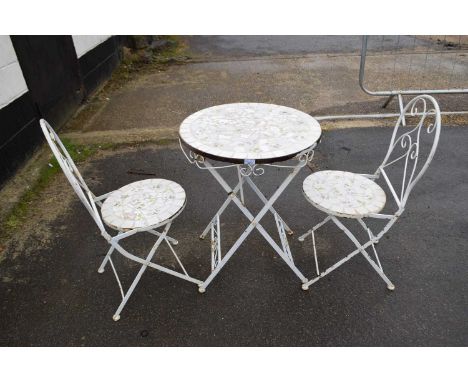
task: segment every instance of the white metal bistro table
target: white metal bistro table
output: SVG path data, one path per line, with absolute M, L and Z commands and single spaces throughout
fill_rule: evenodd
M 260 233 L 303 283 L 308 281 L 295 265 L 285 232 L 292 234 L 291 230 L 273 207 L 275 202 L 298 173 L 313 157 L 313 150 L 321 136 L 320 124 L 310 115 L 289 107 L 258 103 L 234 103 L 211 107 L 192 114 L 183 121 L 179 129 L 180 146 L 187 159 L 199 168 L 208 170 L 222 187 L 228 196 L 200 236 L 202 239 L 211 232 L 211 274 L 199 287 L 199 291 L 203 292 L 252 231 L 256 228 Z M 221 243 L 220 216 L 232 201 L 247 218 L 250 223 L 226 254 L 222 256 Z M 289 170 L 287 177 L 269 199 L 262 193 L 253 180 L 257 176 L 263 175 L 265 166 L 281 167 Z M 255 215 L 245 206 L 243 188 L 247 183 L 264 204 L 263 208 Z M 269 210 L 274 216 L 280 239 L 279 246 L 259 222 Z M 222 178 L 218 170 L 232 167 L 237 169 L 238 184 L 233 188 Z M 297 159 L 294 165 L 276 164 L 291 159 Z M 226 165 L 214 166 L 209 161 L 214 160 L 227 163 Z

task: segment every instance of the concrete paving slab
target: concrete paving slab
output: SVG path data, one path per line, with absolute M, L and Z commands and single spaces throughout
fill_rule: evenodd
M 385 111 L 381 107 L 386 98 L 369 96 L 360 89 L 358 84 L 359 66 L 359 56 L 333 55 L 316 55 L 312 57 L 283 59 L 276 58 L 233 60 L 218 62 L 204 62 L 175 66 L 170 66 L 167 70 L 141 76 L 129 83 L 121 89 L 108 95 L 109 100 L 100 104 L 98 112 L 76 126 L 72 123 L 75 132 L 92 133 L 99 131 L 111 137 L 118 131 L 130 132 L 143 131 L 150 129 L 166 131 L 171 130 L 176 133 L 181 122 L 189 115 L 201 109 L 219 104 L 235 102 L 262 102 L 290 106 L 315 116 L 388 112 L 398 112 L 397 102 L 393 101 Z M 386 89 L 392 81 L 392 63 L 381 58 L 370 61 L 368 86 L 372 89 Z M 466 95 L 437 96 L 442 111 L 467 110 Z M 406 68 L 403 64 L 397 68 L 396 79 L 406 75 Z M 462 66 L 457 70 L 465 76 L 468 72 L 467 67 Z
M 413 193 L 404 215 L 379 245 L 384 269 L 397 287 L 392 293 L 362 258 L 357 258 L 316 284 L 307 292 L 301 290 L 299 281 L 257 233 L 252 234 L 204 294 L 198 294 L 196 286 L 152 270 L 146 272 L 118 323 L 113 322 L 111 317 L 119 302 L 119 293 L 111 271 L 97 274 L 97 269 L 107 248 L 88 214 L 74 197 L 68 201 L 66 180 L 61 176 L 36 207 L 43 214 L 57 202 L 60 206 L 50 221 L 39 224 L 33 219 L 28 223 L 48 232 L 47 241 L 41 241 L 41 232 L 13 240 L 0 265 L 0 346 L 30 345 L 173 346 L 275 345 L 280 346 L 358 346 L 468 346 L 467 222 L 465 211 L 467 206 L 466 128 L 443 127 L 439 149 L 432 165 Z M 136 148 L 123 150 L 89 161 L 83 168 L 84 175 L 95 192 L 101 193 L 147 177 L 128 170 L 137 169 L 179 182 L 187 190 L 188 202 L 186 209 L 173 225 L 172 234 L 181 241 L 177 249 L 190 273 L 202 279 L 209 274 L 209 242 L 199 240 L 198 235 L 225 197 L 211 176 L 189 165 L 175 145 L 165 148 Z M 314 162 L 315 169 L 343 169 L 359 172 L 370 172 L 377 166 L 387 146 L 391 130 L 383 128 L 326 131 Z M 323 217 L 301 196 L 301 182 L 309 173 L 304 169 L 277 203 L 277 208 L 296 233 L 289 243 L 298 265 L 309 276 L 314 269 L 311 243 L 298 243 L 297 236 Z M 329 227 L 320 232 L 317 240 L 319 253 L 325 265 L 353 248 L 342 235 Z M 235 240 L 244 227 L 245 220 L 237 210 L 231 207 L 223 219 L 223 251 Z M 270 168 L 257 182 L 268 193 L 272 193 L 286 174 Z M 136 266 L 122 259 L 116 263 L 127 286 L 137 271 Z M 143 255 L 152 243 L 151 236 L 128 241 L 128 247 Z M 256 210 L 261 206 L 252 194 L 247 193 L 247 204 Z M 175 266 L 167 250 L 158 255 L 162 262 Z M 275 223 L 269 216 L 264 225 L 272 233 Z
M 359 73 L 361 36 L 183 36 L 191 60 L 181 65 L 172 65 L 139 74 L 134 79 L 111 91 L 94 98 L 68 127 L 71 138 L 86 141 L 101 139 L 108 141 L 124 140 L 127 133 L 130 140 L 142 141 L 150 139 L 147 132 L 158 131 L 160 138 L 175 137 L 180 123 L 190 114 L 204 108 L 219 104 L 234 102 L 263 102 L 290 106 L 315 116 L 354 114 L 370 114 L 399 111 L 397 103 L 393 100 L 386 110 L 381 109 L 386 97 L 371 96 L 363 92 L 359 86 Z M 408 36 L 386 36 L 382 39 L 371 37 L 369 41 L 369 56 L 366 63 L 365 85 L 371 90 L 419 89 L 448 88 L 468 86 L 468 63 L 465 49 L 444 48 L 438 44 L 429 44 L 427 39 Z M 467 111 L 466 95 L 441 95 L 437 97 L 442 111 Z M 340 126 L 354 125 L 345 120 Z M 430 59 L 425 55 L 430 52 Z

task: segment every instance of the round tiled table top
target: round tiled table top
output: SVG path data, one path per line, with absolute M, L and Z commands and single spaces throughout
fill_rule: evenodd
M 131 183 L 111 193 L 110 195 L 104 202 L 101 209 L 102 217 L 105 223 L 116 230 L 123 231 L 138 228 L 143 228 L 158 224 L 167 221 L 175 215 L 185 206 L 186 196 L 184 189 L 178 183 L 164 179 L 148 179 Z
M 259 103 L 235 103 L 216 106 L 201 110 L 187 117 L 180 126 L 179 134 L 182 142 L 195 152 L 207 157 L 224 161 L 239 163 L 249 160 L 254 160 L 259 163 L 266 163 L 289 159 L 314 145 L 321 136 L 321 128 L 317 120 L 305 113 L 289 107 Z

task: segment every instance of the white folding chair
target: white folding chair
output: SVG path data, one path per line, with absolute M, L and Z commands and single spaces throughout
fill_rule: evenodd
M 339 267 L 358 254 L 362 254 L 372 267 L 386 283 L 389 290 L 394 290 L 394 285 L 385 274 L 376 250 L 376 244 L 398 219 L 405 209 L 408 198 L 413 188 L 427 169 L 435 153 L 438 144 L 441 126 L 441 119 L 439 107 L 435 99 L 428 95 L 421 95 L 412 99 L 404 109 L 395 126 L 387 153 L 382 163 L 372 175 L 362 174 L 340 171 L 321 171 L 313 173 L 304 180 L 303 191 L 306 198 L 311 204 L 328 215 L 324 220 L 298 238 L 302 241 L 311 234 L 314 253 L 316 276 L 301 286 L 306 291 L 309 286 Z M 358 248 L 324 271 L 320 272 L 314 232 L 328 221 L 333 221 Z M 339 218 L 354 219 L 364 229 L 367 242 L 362 244 Z M 374 180 L 382 177 L 396 204 L 396 212 L 389 214 L 381 213 L 386 203 L 386 193 Z M 374 234 L 364 221 L 365 218 L 386 223 L 378 234 Z M 408 113 L 419 121 L 414 128 L 402 126 L 403 117 Z M 367 250 L 371 246 L 376 261 L 374 261 Z M 423 152 L 422 148 L 427 144 L 431 148 Z M 394 183 L 397 178 L 402 179 L 400 184 Z M 393 185 L 389 178 L 394 178 Z
M 201 286 L 202 281 L 192 278 L 187 272 L 171 244 L 176 245 L 177 241 L 167 235 L 173 220 L 182 212 L 186 203 L 186 197 L 184 189 L 177 183 L 163 179 L 148 179 L 131 183 L 117 190 L 97 197 L 90 191 L 69 154 L 56 133 L 45 120 L 41 118 L 40 123 L 43 132 L 51 149 L 66 177 L 97 225 L 102 235 L 110 244 L 110 248 L 98 270 L 99 273 L 103 273 L 108 262 L 114 272 L 123 300 L 113 316 L 114 321 L 120 320 L 120 314 L 138 283 L 145 270 L 149 267 L 194 283 Z M 127 251 L 118 243 L 123 239 L 141 232 L 145 232 L 155 235 L 157 239 L 146 258 L 140 258 Z M 111 257 L 114 250 L 129 259 L 141 264 L 140 269 L 131 285 L 125 293 Z M 151 262 L 159 246 L 164 240 L 167 244 L 178 263 L 183 273 L 179 272 L 158 264 Z M 112 237 L 105 229 L 104 223 L 119 233 Z M 101 216 L 97 208 L 101 207 Z M 160 227 L 162 232 L 156 231 Z

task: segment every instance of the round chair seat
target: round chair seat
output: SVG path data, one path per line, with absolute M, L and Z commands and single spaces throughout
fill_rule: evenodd
M 303 191 L 307 199 L 317 208 L 329 214 L 345 217 L 354 218 L 359 218 L 367 216 L 374 213 L 378 213 L 384 208 L 386 200 L 386 196 L 384 191 L 381 187 L 371 180 L 361 175 L 342 171 L 332 171 L 327 170 L 313 173 L 304 180 L 303 187 Z
M 104 201 L 101 211 L 103 221 L 112 228 L 121 231 L 152 226 L 164 222 L 171 218 L 184 208 L 186 200 L 186 195 L 184 190 L 179 184 L 169 180 L 163 179 L 147 179 L 129 184 L 115 191 Z

